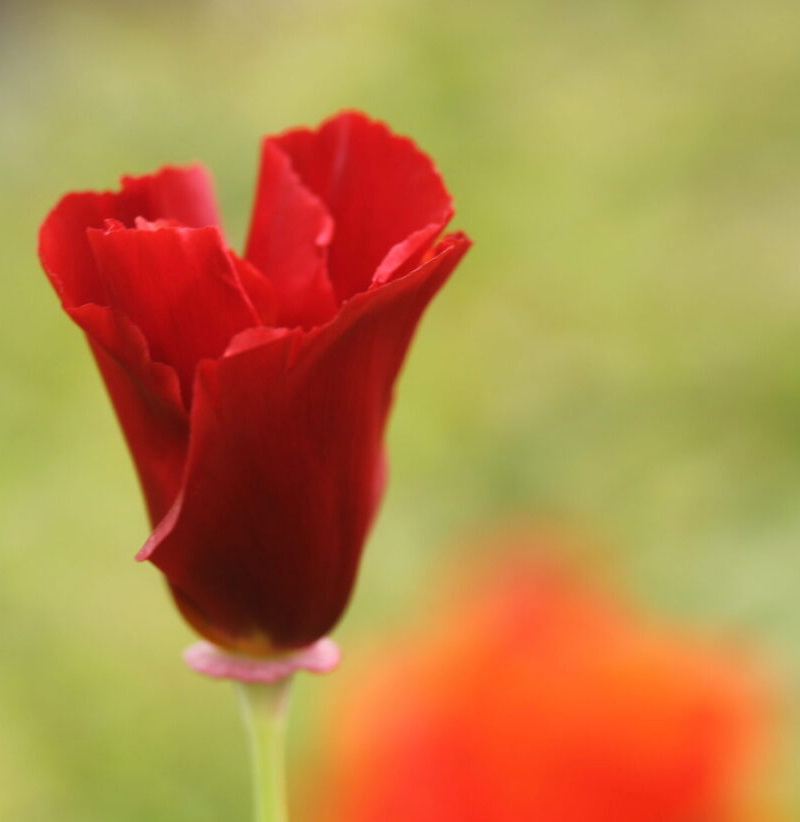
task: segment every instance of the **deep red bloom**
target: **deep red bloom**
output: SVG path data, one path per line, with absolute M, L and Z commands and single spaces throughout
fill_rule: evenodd
M 450 612 L 427 617 L 421 631 L 404 641 L 390 641 L 385 650 L 339 681 L 344 697 L 335 707 L 325 759 L 330 769 L 307 818 L 346 822 L 718 822 L 748 819 L 745 795 L 764 704 L 763 686 L 746 661 L 671 631 L 649 626 L 566 573 L 519 560 L 497 569 L 506 544 L 491 545 L 494 569 L 462 584 Z
M 150 176 L 123 179 L 120 192 L 68 194 L 49 215 L 40 232 L 40 257 L 63 305 L 87 335 L 136 463 L 154 531 L 138 558 L 152 560 L 165 574 L 181 611 L 200 633 L 223 647 L 259 654 L 306 645 L 326 633 L 340 617 L 350 595 L 365 537 L 381 494 L 384 469 L 382 439 L 396 377 L 422 311 L 470 246 L 461 233 L 436 241 L 452 215 L 451 199 L 430 160 L 410 142 L 358 113 L 343 113 L 314 130 L 299 129 L 264 140 L 251 229 L 243 260 L 226 248 L 208 176 L 202 168 L 166 168 Z

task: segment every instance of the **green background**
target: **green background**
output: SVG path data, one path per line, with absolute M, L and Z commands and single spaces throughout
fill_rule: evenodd
M 173 610 L 156 570 L 131 559 L 148 534 L 134 473 L 83 338 L 62 313 L 35 259 L 36 229 L 47 211 L 66 190 L 111 188 L 119 175 L 199 159 L 214 172 L 231 245 L 240 248 L 249 215 L 259 136 L 297 124 L 311 124 L 344 107 L 360 107 L 415 138 L 436 160 L 457 202 L 456 226 L 470 233 L 477 245 L 428 314 L 402 379 L 390 434 L 392 473 L 389 494 L 366 555 L 357 596 L 337 636 L 347 649 L 428 618 L 440 589 L 474 533 L 519 516 L 573 529 L 599 545 L 593 559 L 649 614 L 705 633 L 739 637 L 759 653 L 778 685 L 781 734 L 774 783 L 800 809 L 800 734 L 792 708 L 800 691 L 800 499 L 800 368 L 800 6 L 794 0 L 542 1 L 309 0 L 4 4 L 0 8 L 0 306 L 0 504 L 0 820 L 71 822 L 247 819 L 249 798 L 244 747 L 231 689 L 187 674 L 178 656 L 191 637 Z M 331 707 L 325 681 L 306 678 L 299 685 L 292 728 L 292 763 L 301 792 L 304 765 L 319 753 L 313 725 Z

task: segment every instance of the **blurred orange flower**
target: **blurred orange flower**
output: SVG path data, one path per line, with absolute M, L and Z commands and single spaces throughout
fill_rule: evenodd
M 407 647 L 393 648 L 353 682 L 331 738 L 333 769 L 325 792 L 325 819 L 339 822 L 735 822 L 752 816 L 744 811 L 745 789 L 762 731 L 764 695 L 759 678 L 743 660 L 674 633 L 648 626 L 569 573 L 526 560 L 514 560 L 499 573 L 482 574 L 462 587 L 453 607 Z

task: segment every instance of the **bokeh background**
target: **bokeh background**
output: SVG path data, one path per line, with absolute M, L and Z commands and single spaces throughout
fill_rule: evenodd
M 164 2 L 4 2 L 0 6 L 0 305 L 0 501 L 0 819 L 40 822 L 246 819 L 249 799 L 244 745 L 230 687 L 200 680 L 183 669 L 178 655 L 191 636 L 172 609 L 156 570 L 131 559 L 148 534 L 136 481 L 104 392 L 81 336 L 62 314 L 35 258 L 36 228 L 65 190 L 111 188 L 121 173 L 142 173 L 168 162 L 202 161 L 214 172 L 231 245 L 240 247 L 246 230 L 260 135 L 319 120 L 342 107 L 360 107 L 413 137 L 435 158 L 457 201 L 456 226 L 470 232 L 477 245 L 428 314 L 404 373 L 390 433 L 392 472 L 389 494 L 368 548 L 356 597 L 337 635 L 349 655 L 386 632 L 424 623 L 452 569 L 491 523 L 524 517 L 579 536 L 592 558 L 645 613 L 697 632 L 751 645 L 775 680 L 781 709 L 773 789 L 800 814 L 800 727 L 794 706 L 800 693 L 800 367 L 800 49 L 800 6 L 793 0 L 434 1 L 424 0 L 168 0 Z M 319 751 L 315 726 L 331 705 L 327 683 L 307 677 L 298 684 L 290 752 L 296 787 Z

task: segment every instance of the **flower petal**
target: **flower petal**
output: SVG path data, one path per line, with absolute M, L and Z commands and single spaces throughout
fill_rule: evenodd
M 324 202 L 335 222 L 335 234 L 330 249 L 328 264 L 329 276 L 339 302 L 369 286 L 379 266 L 396 245 L 421 229 L 434 224 L 432 238 L 440 233 L 453 214 L 451 199 L 431 160 L 408 139 L 394 135 L 383 123 L 372 121 L 359 112 L 345 112 L 325 122 L 317 131 L 298 129 L 268 140 L 287 154 L 304 184 Z
M 137 228 L 129 229 L 112 226 L 105 230 L 89 229 L 88 236 L 102 284 L 106 290 L 105 303 L 122 312 L 141 329 L 148 342 L 151 358 L 174 367 L 180 380 L 183 395 L 188 404 L 196 366 L 202 358 L 220 356 L 236 332 L 261 324 L 260 320 L 240 283 L 236 268 L 224 245 L 217 227 L 195 228 L 163 227 L 137 220 Z
M 200 165 L 186 168 L 167 167 L 156 173 L 137 178 L 125 177 L 119 192 L 84 192 L 70 194 L 63 198 L 42 224 L 39 239 L 39 252 L 43 267 L 66 308 L 92 302 L 103 304 L 105 291 L 85 233 L 88 228 L 104 229 L 106 220 L 116 220 L 131 228 L 137 217 L 152 221 L 163 219 L 175 220 L 189 227 L 216 225 L 218 220 L 209 174 Z
M 262 325 L 269 326 L 275 325 L 278 307 L 278 300 L 275 288 L 270 281 L 253 265 L 229 250 L 228 253 L 236 269 L 240 283 L 260 320 Z
M 66 310 L 86 334 L 118 416 L 136 466 L 152 522 L 158 522 L 173 503 L 181 481 L 189 438 L 189 423 L 176 372 L 170 366 L 152 361 L 144 333 L 120 312 L 106 306 L 107 287 L 87 237 L 87 228 L 102 229 L 108 219 L 132 226 L 138 216 L 153 220 L 178 220 L 190 226 L 217 223 L 217 214 L 209 174 L 199 166 L 186 168 L 167 168 L 140 178 L 124 177 L 120 192 L 84 192 L 65 196 L 43 223 L 39 236 L 39 254 L 44 268 Z
M 353 584 L 363 542 L 377 505 L 376 492 L 384 470 L 382 434 L 392 399 L 393 384 L 423 310 L 470 245 L 464 235 L 455 235 L 442 242 L 435 257 L 406 276 L 349 300 L 330 323 L 307 332 L 257 328 L 240 334 L 221 360 L 202 362 L 195 385 L 190 452 L 183 491 L 138 557 L 151 560 L 166 574 L 182 612 L 200 633 L 219 645 L 255 654 L 307 645 L 326 633 L 341 616 Z
M 86 334 L 117 413 L 138 472 L 152 522 L 159 522 L 173 503 L 181 481 L 189 438 L 188 419 L 176 373 L 171 366 L 153 361 L 144 334 L 126 315 L 106 306 L 107 286 L 101 270 L 97 267 L 86 229 L 102 229 L 108 219 L 134 226 L 137 216 L 153 220 L 178 220 L 188 225 L 205 225 L 217 222 L 213 194 L 208 174 L 199 166 L 181 169 L 167 168 L 142 178 L 123 178 L 121 192 L 77 193 L 64 197 L 41 225 L 39 253 L 44 268 L 66 310 Z
M 121 313 L 106 307 L 89 304 L 68 310 L 70 315 L 86 334 L 123 430 L 137 470 L 144 493 L 151 522 L 158 522 L 170 508 L 180 488 L 189 439 L 188 416 L 182 403 L 177 375 L 172 367 L 151 361 L 146 341 L 140 329 Z
M 301 326 L 306 328 L 326 322 L 336 311 L 337 305 L 327 273 L 326 256 L 333 229 L 332 219 L 319 199 L 303 186 L 289 160 L 268 138 L 263 142 L 260 171 L 252 220 L 245 258 L 255 265 L 272 284 L 278 296 L 277 324 L 288 327 Z
M 152 221 L 160 219 L 172 219 L 187 227 L 221 226 L 211 178 L 206 169 L 197 164 L 186 167 L 165 167 L 153 174 L 136 177 L 126 176 L 122 178 L 122 191 L 118 197 L 127 214 L 119 218 L 129 226 L 137 216 Z

